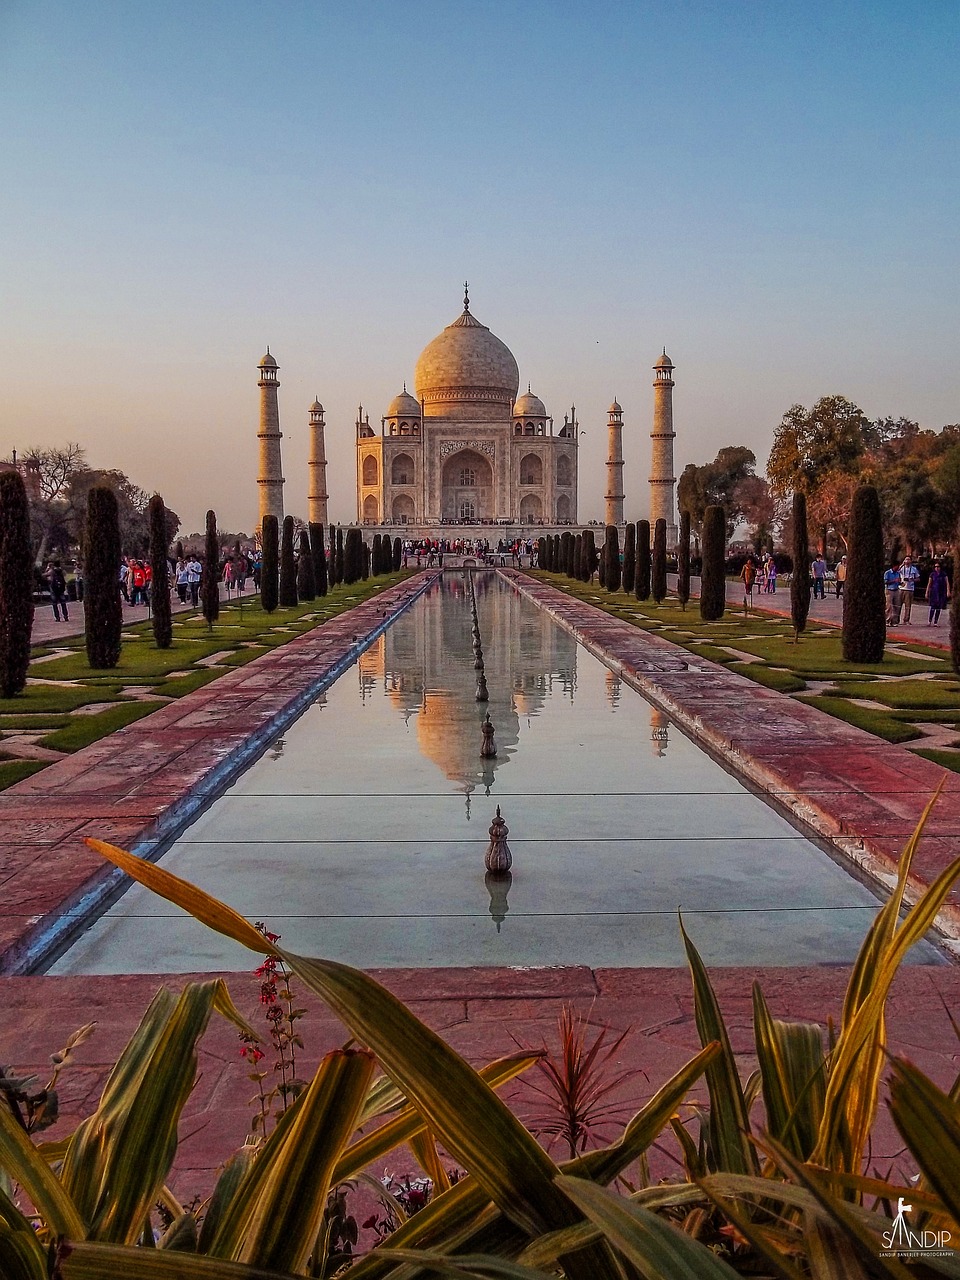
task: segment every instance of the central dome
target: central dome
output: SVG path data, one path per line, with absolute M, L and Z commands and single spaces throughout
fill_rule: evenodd
M 509 417 L 519 386 L 519 371 L 517 362 L 507 346 L 472 315 L 466 303 L 463 313 L 424 348 L 416 364 L 415 376 L 416 394 L 439 415 L 462 418 Z

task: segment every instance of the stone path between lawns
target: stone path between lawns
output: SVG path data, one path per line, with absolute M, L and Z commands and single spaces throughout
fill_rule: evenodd
M 870 876 L 889 886 L 895 878 L 899 855 L 939 783 L 945 787 L 927 823 L 914 863 L 911 888 L 915 891 L 930 883 L 960 852 L 960 776 L 913 754 L 676 646 L 661 637 L 617 619 L 549 585 L 513 571 L 499 571 L 544 608 L 591 651 L 670 716 L 699 743 L 814 830 Z M 940 919 L 950 940 L 960 940 L 960 892 L 955 890 Z
M 81 916 L 98 906 L 120 881 L 120 874 L 84 845 L 84 836 L 98 837 L 145 856 L 183 825 L 229 778 L 256 757 L 383 628 L 387 621 L 420 594 L 438 574 L 426 570 L 257 658 L 0 793 L 0 974 L 20 973 L 36 965 Z

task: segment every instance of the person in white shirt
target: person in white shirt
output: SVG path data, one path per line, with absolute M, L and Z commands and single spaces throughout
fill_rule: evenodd
M 919 576 L 919 571 L 910 556 L 906 556 L 900 568 L 900 577 L 899 584 L 901 607 L 900 624 L 909 624 L 911 619 L 911 611 L 915 587 Z

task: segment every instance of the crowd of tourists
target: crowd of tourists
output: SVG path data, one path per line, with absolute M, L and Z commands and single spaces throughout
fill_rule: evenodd
M 516 538 L 511 540 L 499 539 L 495 547 L 489 538 L 477 538 L 427 539 L 416 540 L 408 539 L 402 543 L 402 567 L 443 566 L 444 556 L 469 557 L 485 563 L 498 563 L 505 564 L 509 561 L 519 567 L 523 563 L 533 566 L 536 562 L 536 543 L 531 539 Z

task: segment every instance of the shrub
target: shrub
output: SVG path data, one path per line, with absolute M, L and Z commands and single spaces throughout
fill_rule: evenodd
M 607 525 L 606 530 L 604 553 L 604 585 L 607 591 L 611 592 L 620 590 L 621 580 L 621 570 L 619 540 L 618 531 L 616 525 Z
M 279 524 L 276 516 L 271 514 L 263 517 L 261 533 L 262 549 L 261 578 L 261 605 L 265 612 L 272 613 L 278 605 L 279 549 Z
M 165 507 L 161 495 L 153 494 L 148 505 L 150 544 L 152 627 L 157 648 L 168 649 L 172 642 L 172 624 L 166 515 Z
M 332 523 L 329 527 L 329 546 L 328 579 L 329 587 L 333 588 L 342 580 L 341 575 L 338 571 L 337 560 L 337 531 Z
M 654 535 L 652 569 L 652 594 L 656 603 L 660 605 L 667 595 L 666 523 L 662 518 L 657 520 L 655 524 Z
M 300 600 L 307 601 L 312 601 L 316 599 L 316 583 L 313 558 L 309 538 L 309 531 L 305 528 L 301 528 L 299 535 L 299 550 L 297 566 L 297 593 Z
M 359 529 L 351 526 L 347 531 L 344 547 L 343 564 L 343 582 L 348 585 L 355 583 L 361 579 L 363 571 L 362 535 Z
M 336 580 L 338 585 L 344 583 L 344 568 L 345 564 L 344 541 L 344 536 L 342 528 L 338 526 L 336 533 Z
M 296 561 L 294 551 L 294 518 L 288 515 L 284 518 L 281 536 L 279 590 L 278 599 L 281 608 L 295 608 L 298 602 Z
M 121 552 L 118 503 L 113 490 L 106 486 L 95 486 L 89 491 L 83 554 L 85 570 L 85 620 L 86 649 L 90 666 L 96 669 L 108 669 L 116 666 L 120 658 L 123 618 L 119 579 Z
M 651 548 L 650 525 L 648 520 L 639 520 L 636 527 L 636 570 L 635 593 L 637 599 L 643 601 L 649 599 L 651 588 Z
M 573 554 L 573 568 L 572 577 L 576 580 L 582 580 L 583 576 L 583 537 L 582 533 L 578 533 L 575 538 Z
M 392 567 L 393 572 L 399 571 L 402 565 L 403 545 L 400 537 L 396 536 L 393 542 Z
M 690 514 L 688 510 L 680 513 L 680 521 L 678 555 L 678 585 L 677 592 L 679 601 L 684 609 L 689 599 L 690 593 L 691 556 Z
M 328 580 L 327 563 L 324 542 L 324 529 L 321 523 L 311 522 L 308 527 L 309 532 L 310 550 L 313 562 L 316 596 L 322 598 L 327 595 L 328 587 Z
M 382 572 L 382 551 L 383 539 L 380 533 L 374 535 L 371 553 L 371 571 L 374 576 L 379 576 Z
M 592 529 L 588 529 L 583 532 L 582 555 L 582 567 L 581 580 L 587 583 L 591 582 L 593 574 L 597 567 L 597 555 L 595 545 L 594 533 Z
M 848 562 L 842 629 L 843 656 L 845 660 L 860 663 L 874 663 L 883 661 L 885 642 L 885 594 L 883 582 L 884 565 L 882 519 L 879 495 L 875 487 L 866 485 L 855 490 L 851 510 L 847 558 Z
M 629 522 L 625 529 L 622 574 L 622 588 L 625 593 L 632 594 L 635 588 L 636 574 L 636 527 L 633 522 Z
M 798 492 L 793 494 L 792 517 L 792 550 L 793 572 L 790 591 L 791 607 L 791 616 L 796 638 L 805 628 L 809 609 L 811 593 L 806 498 L 803 493 Z M 882 568 L 879 579 L 882 587 Z
M 30 659 L 30 644 L 34 609 L 32 596 L 33 586 L 33 563 L 31 551 L 30 511 L 24 482 L 18 471 L 0 471 L 0 695 L 5 698 L 13 697 L 25 687 Z M 114 572 L 114 583 L 119 596 L 117 584 L 119 560 Z
M 208 510 L 206 516 L 204 550 L 204 559 L 200 590 L 202 611 L 209 628 L 218 620 L 220 600 L 220 562 L 216 515 L 213 510 Z
M 703 621 L 719 620 L 724 615 L 726 585 L 724 573 L 725 543 L 725 512 L 721 505 L 710 505 L 705 510 L 703 523 L 700 610 Z

